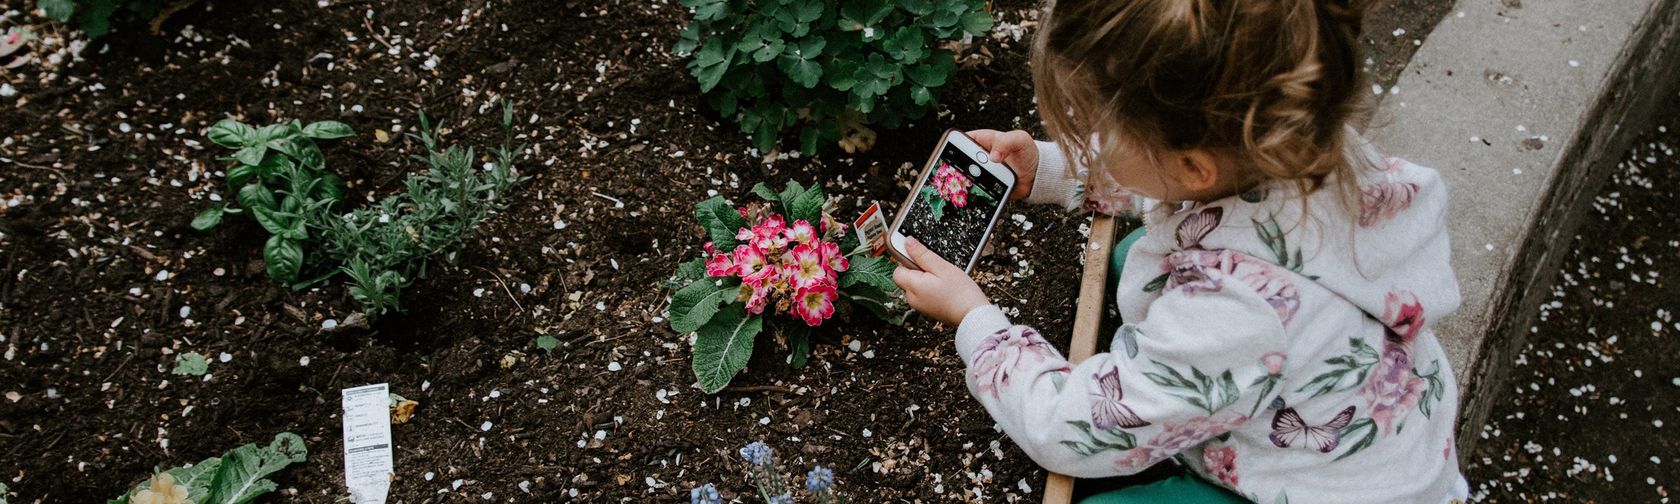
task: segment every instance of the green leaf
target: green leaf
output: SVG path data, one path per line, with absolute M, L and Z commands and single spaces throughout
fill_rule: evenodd
M 751 188 L 751 192 L 768 201 L 780 205 L 784 205 L 783 201 L 780 195 L 773 190 L 763 182 L 759 182 Z
M 802 184 L 794 180 L 788 180 L 783 189 L 779 194 L 779 200 L 785 205 L 791 205 L 791 202 L 808 191 Z
M 747 363 L 751 355 L 755 337 L 762 329 L 762 317 L 748 315 L 741 304 L 732 304 L 722 310 L 697 332 L 692 367 L 703 392 L 710 394 L 722 390 Z
M 893 325 L 902 325 L 911 313 L 907 305 L 900 299 L 869 284 L 858 284 L 841 292 L 855 305 L 861 306 L 883 320 Z
M 208 361 L 205 356 L 197 352 L 177 353 L 176 364 L 172 372 L 174 375 L 185 375 L 202 376 L 207 373 L 208 365 Z
M 824 2 L 821 0 L 793 0 L 787 5 L 794 18 L 798 23 L 807 24 L 817 20 L 821 17 L 824 9 Z
M 206 231 L 213 228 L 219 224 L 222 219 L 226 209 L 225 204 L 219 203 L 198 214 L 191 222 L 191 226 L 195 229 L 201 231 Z
M 263 250 L 263 255 L 267 272 L 271 277 L 289 284 L 293 283 L 297 280 L 303 261 L 303 251 L 301 246 L 297 241 L 285 239 L 284 237 L 276 235 L 269 238 Z
M 708 322 L 719 312 L 719 306 L 738 297 L 739 286 L 738 282 L 708 278 L 704 278 L 693 282 L 673 294 L 670 307 L 670 326 L 674 332 L 686 333 L 695 331 Z
M 815 225 L 820 221 L 822 214 L 822 209 L 827 199 L 818 186 L 813 186 L 788 202 L 788 217 L 795 221 L 804 220 Z
M 694 10 L 694 17 L 696 21 L 717 20 L 725 18 L 729 13 L 729 2 L 726 0 L 702 0 L 694 2 L 684 2 L 684 5 L 688 6 Z
M 732 251 L 738 243 L 734 237 L 739 229 L 746 226 L 746 222 L 730 204 L 720 196 L 700 202 L 696 207 L 696 213 L 697 219 L 706 230 L 710 239 L 718 250 Z
M 244 164 L 240 164 L 227 172 L 226 179 L 231 187 L 243 187 L 259 174 L 258 167 Z
M 883 49 L 890 55 L 902 62 L 915 62 L 922 59 L 926 44 L 926 40 L 921 30 L 915 27 L 907 26 L 900 28 L 893 34 L 883 41 Z
M 797 327 L 789 331 L 788 336 L 788 342 L 790 349 L 790 353 L 789 364 L 794 368 L 798 369 L 803 368 L 806 364 L 811 351 L 811 344 L 809 340 L 809 331 Z
M 914 103 L 921 106 L 931 106 L 937 101 L 930 91 L 925 87 L 917 85 L 911 87 L 910 95 Z
M 822 73 L 822 66 L 815 61 L 784 55 L 778 61 L 778 66 L 789 78 L 793 82 L 807 89 L 815 87 L 820 81 Z
M 293 463 L 305 461 L 307 454 L 302 438 L 294 434 L 287 432 L 277 435 L 272 443 L 266 447 L 260 448 L 251 443 L 234 449 L 224 455 L 211 483 L 211 491 L 204 501 L 225 504 L 246 504 L 278 487 L 265 477 Z
M 546 353 L 551 354 L 553 350 L 559 346 L 560 341 L 555 337 L 547 335 L 542 335 L 535 339 L 535 346 Z
M 966 13 L 961 15 L 959 23 L 963 30 L 968 33 L 977 36 L 981 36 L 989 33 L 993 26 L 993 20 L 989 13 L 981 10 Z
M 37 5 L 47 16 L 61 23 L 69 21 L 75 12 L 76 6 L 74 0 L 38 0 Z
M 252 206 L 247 208 L 251 209 L 252 215 L 259 224 L 272 235 L 285 235 L 289 229 L 293 226 L 292 222 L 299 219 L 288 217 L 284 214 L 262 206 Z
M 673 52 L 681 57 L 687 57 L 691 55 L 694 49 L 698 47 L 701 30 L 701 23 L 695 22 L 688 25 L 679 33 L 679 40 L 673 47 Z
M 222 461 L 222 457 L 210 457 L 190 466 L 178 467 L 165 471 L 174 477 L 177 484 L 187 487 L 188 491 L 188 500 L 196 503 L 205 502 L 204 498 L 208 496 L 214 476 Z
M 885 292 L 891 292 L 898 289 L 892 278 L 897 265 L 885 257 L 865 256 L 851 258 L 848 270 L 840 275 L 839 284 L 842 289 L 848 288 L 861 282 Z
M 674 276 L 676 280 L 680 281 L 684 284 L 706 278 L 705 267 L 706 257 L 701 257 L 679 264 Z
M 843 30 L 850 31 L 855 31 L 875 25 L 893 11 L 893 5 L 888 0 L 847 0 L 841 8 L 840 13 L 839 27 Z
M 920 64 L 906 67 L 905 74 L 909 80 L 928 88 L 935 88 L 945 84 L 956 66 L 955 60 L 942 51 L 940 53 Z
M 353 136 L 353 131 L 349 126 L 341 122 L 333 121 L 320 121 L 309 124 L 303 128 L 304 135 L 316 139 L 335 139 Z
M 906 11 L 916 16 L 924 16 L 935 11 L 935 5 L 933 0 L 900 0 L 900 6 Z
M 724 75 L 729 69 L 735 54 L 734 47 L 726 47 L 721 39 L 714 37 L 704 43 L 693 62 L 693 74 L 699 81 L 702 93 L 711 91 L 722 79 Z
M 232 119 L 223 119 L 210 127 L 206 134 L 207 138 L 215 144 L 232 149 L 239 149 L 256 143 L 256 130 L 245 124 Z
M 266 144 L 258 144 L 239 149 L 233 156 L 235 160 L 246 165 L 258 165 L 262 163 L 263 157 L 267 152 L 267 148 Z

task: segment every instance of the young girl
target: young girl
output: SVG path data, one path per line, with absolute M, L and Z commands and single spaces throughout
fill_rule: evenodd
M 1448 193 L 1436 171 L 1377 154 L 1346 125 L 1358 91 L 1357 41 L 1364 2 L 1348 0 L 1058 0 L 1044 22 L 1032 57 L 1037 102 L 1052 143 L 1035 142 L 1024 132 L 977 131 L 970 134 L 1021 175 L 1017 200 L 1064 203 L 1106 213 L 1136 210 L 1147 232 L 1126 250 L 1116 299 L 1124 322 L 1108 351 L 1072 366 L 1030 327 L 1014 325 L 963 272 L 915 243 L 908 250 L 923 271 L 900 268 L 894 275 L 914 309 L 957 328 L 956 342 L 972 393 L 1023 451 L 1048 470 L 1083 478 L 1129 475 L 1172 458 L 1191 475 L 1097 496 L 1088 502 L 1232 501 L 1291 502 L 1448 502 L 1467 498 L 1452 440 L 1458 388 L 1431 325 L 1460 304 L 1445 230 Z

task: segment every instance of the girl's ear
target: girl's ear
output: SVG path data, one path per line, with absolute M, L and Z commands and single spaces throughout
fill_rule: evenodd
M 1220 160 L 1213 152 L 1203 149 L 1191 149 L 1175 153 L 1174 160 L 1174 177 L 1182 189 L 1192 194 L 1205 194 L 1216 189 L 1221 186 L 1221 175 Z

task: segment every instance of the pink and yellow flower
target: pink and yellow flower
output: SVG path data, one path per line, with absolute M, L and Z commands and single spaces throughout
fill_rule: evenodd
M 799 245 L 786 255 L 792 259 L 785 270 L 788 274 L 788 280 L 794 287 L 802 289 L 831 280 L 831 276 L 823 261 L 824 257 L 819 248 L 808 245 Z
M 832 316 L 835 309 L 833 302 L 838 296 L 837 290 L 832 284 L 819 283 L 808 287 L 800 288 L 795 295 L 796 301 L 794 305 L 796 313 L 809 325 L 814 327 L 821 325 L 822 321 Z
M 787 239 L 799 244 L 811 244 L 817 240 L 816 229 L 808 222 L 804 220 L 796 220 L 793 224 L 786 229 L 785 235 Z
M 932 185 L 941 198 L 959 208 L 965 207 L 967 202 L 968 189 L 973 183 L 962 175 L 957 168 L 947 163 L 942 163 L 931 180 Z
M 832 272 L 845 272 L 849 267 L 849 260 L 847 259 L 837 243 L 827 242 L 821 245 L 820 249 L 822 260 Z

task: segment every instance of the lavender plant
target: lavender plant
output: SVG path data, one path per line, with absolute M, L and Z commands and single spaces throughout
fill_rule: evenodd
M 801 497 L 807 502 L 818 504 L 840 504 L 848 501 L 835 491 L 833 470 L 817 464 L 805 474 L 803 492 L 793 485 L 794 477 L 786 471 L 776 458 L 774 449 L 761 441 L 755 441 L 740 449 L 740 456 L 748 465 L 748 477 L 762 500 L 768 504 L 791 504 L 798 502 L 795 497 Z M 690 490 L 691 504 L 719 504 L 723 502 L 715 484 L 708 483 Z

